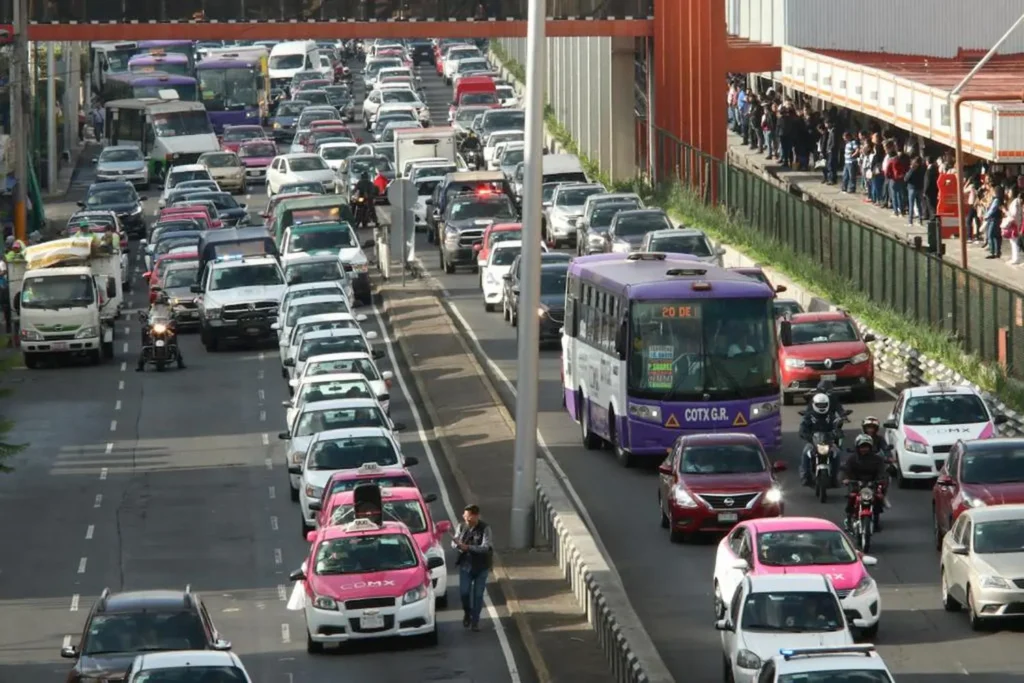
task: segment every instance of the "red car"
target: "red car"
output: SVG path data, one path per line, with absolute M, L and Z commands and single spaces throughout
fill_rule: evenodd
M 862 335 L 851 317 L 842 310 L 811 313 L 799 313 L 779 321 L 779 339 L 778 358 L 785 405 L 792 405 L 798 396 L 805 396 L 816 388 L 822 380 L 831 382 L 836 393 L 851 394 L 860 399 L 873 402 L 875 394 L 875 382 L 873 357 L 868 344 L 876 339 L 873 335 Z
M 198 252 L 194 249 L 189 251 L 184 251 L 180 253 L 170 253 L 159 256 L 153 266 L 152 271 L 144 272 L 143 277 L 150 289 L 149 296 L 150 303 L 155 302 L 156 290 L 160 285 L 161 279 L 168 265 L 172 263 L 181 263 L 194 262 L 198 263 Z
M 211 227 L 215 229 L 223 227 L 223 222 L 219 219 L 213 217 L 207 206 L 198 205 L 185 204 L 163 208 L 158 217 L 158 222 L 171 219 L 193 218 L 197 216 L 202 216 Z
M 277 154 L 276 146 L 271 140 L 255 140 L 242 143 L 237 152 L 238 157 L 245 167 L 247 178 L 256 181 L 265 181 L 267 169 Z
M 946 462 L 933 487 L 932 496 L 933 518 L 936 548 L 941 550 L 943 538 L 963 511 L 971 507 L 992 506 L 1024 503 L 1024 438 L 995 438 L 964 441 L 959 441 L 951 448 Z
M 787 468 L 784 462 L 770 463 L 759 440 L 752 434 L 735 433 L 729 434 L 716 433 L 681 436 L 677 439 L 665 461 L 659 467 L 659 484 L 658 497 L 662 527 L 670 530 L 670 537 L 673 542 L 680 542 L 690 534 L 701 531 L 728 531 L 738 522 L 757 518 L 782 516 L 784 512 L 782 493 L 774 474 Z
M 260 125 L 225 125 L 221 140 L 221 147 L 225 151 L 237 153 L 240 147 L 243 143 L 255 140 L 269 140 L 269 137 Z
M 473 250 L 478 252 L 477 259 L 479 263 L 486 263 L 491 249 L 495 243 L 507 239 L 517 240 L 521 239 L 522 227 L 522 223 L 496 223 L 487 227 L 479 244 L 474 245 Z

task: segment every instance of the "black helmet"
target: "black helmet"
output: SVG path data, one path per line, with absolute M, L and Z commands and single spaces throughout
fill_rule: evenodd
M 162 292 L 157 293 L 155 301 L 159 304 L 169 304 L 169 297 L 166 292 L 160 291 Z
M 874 442 L 872 438 L 866 434 L 859 434 L 855 440 L 855 448 L 858 453 L 861 453 L 863 448 L 868 448 L 870 452 L 874 450 Z
M 363 171 L 360 176 L 360 180 L 366 181 L 370 180 L 368 172 L 364 171 Z

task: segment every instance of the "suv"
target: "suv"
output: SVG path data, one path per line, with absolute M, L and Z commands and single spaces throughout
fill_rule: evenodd
M 284 276 L 275 258 L 268 256 L 228 257 L 219 259 L 208 267 L 202 283 L 192 286 L 193 293 L 199 294 L 200 334 L 203 345 L 210 352 L 216 351 L 222 341 L 230 339 L 259 341 L 277 337 L 271 326 L 277 321 L 278 303 L 285 289 Z
M 866 401 L 874 401 L 875 385 L 873 357 L 868 344 L 876 339 L 872 334 L 862 336 L 851 316 L 843 311 L 820 312 L 796 314 L 779 322 L 779 342 L 778 357 L 783 389 L 783 400 L 786 405 L 792 405 L 797 395 L 807 395 L 823 381 L 832 382 L 834 392 L 841 394 L 854 394 Z
M 574 248 L 577 237 L 576 227 L 578 220 L 583 217 L 585 204 L 590 196 L 607 193 L 603 185 L 593 183 L 566 183 L 554 188 L 550 205 L 544 207 L 542 218 L 542 232 L 544 240 L 555 249 L 565 242 Z
M 90 611 L 78 645 L 65 645 L 60 652 L 62 658 L 76 660 L 67 678 L 68 683 L 77 683 L 87 680 L 122 681 L 139 653 L 157 650 L 231 650 L 231 643 L 221 638 L 201 598 L 187 586 L 184 590 L 148 590 L 112 594 L 106 588 Z
M 496 222 L 512 222 L 517 220 L 517 211 L 511 199 L 506 194 L 491 194 L 469 193 L 455 197 L 449 204 L 437 223 L 438 245 L 441 265 L 447 273 L 454 273 L 457 266 L 470 267 L 474 273 L 478 271 L 477 252 L 474 248 L 476 244 L 482 244 L 483 233 L 487 227 Z

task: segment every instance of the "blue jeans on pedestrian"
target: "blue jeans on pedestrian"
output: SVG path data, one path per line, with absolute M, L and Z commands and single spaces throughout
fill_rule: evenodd
M 1002 236 L 1000 222 L 994 219 L 986 221 L 986 228 L 989 251 L 990 255 L 994 257 L 1001 257 L 1001 252 Z
M 884 200 L 884 196 L 885 178 L 880 173 L 876 172 L 870 180 L 869 191 L 869 196 L 874 203 L 879 204 L 883 204 Z
M 908 223 L 913 224 L 915 214 L 922 224 L 924 220 L 921 201 L 921 196 L 917 188 L 912 185 L 907 185 L 908 209 Z
M 793 146 L 792 142 L 788 136 L 782 136 L 780 139 L 780 161 L 782 165 L 790 166 L 793 162 Z
M 467 564 L 460 565 L 459 583 L 460 595 L 464 614 L 464 618 L 468 619 L 473 626 L 479 624 L 480 616 L 482 610 L 487 579 L 489 570 L 485 569 L 474 572 Z
M 841 189 L 846 192 L 852 193 L 856 191 L 857 167 L 855 162 L 849 162 L 844 164 Z
M 890 197 L 892 204 L 892 208 L 895 214 L 900 215 L 906 211 L 906 185 L 904 181 L 900 180 L 892 180 L 890 188 Z

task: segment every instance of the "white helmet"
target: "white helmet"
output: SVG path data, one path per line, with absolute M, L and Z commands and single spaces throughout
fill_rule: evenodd
M 821 415 L 824 415 L 828 413 L 830 406 L 830 400 L 827 394 L 819 393 L 814 395 L 812 402 L 812 407 L 815 412 Z

